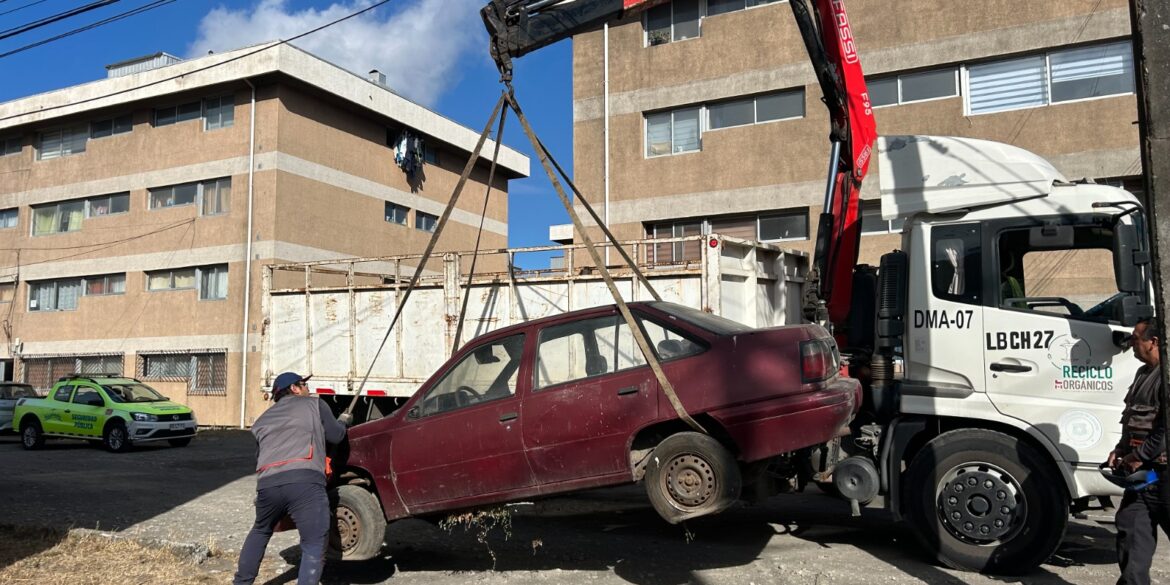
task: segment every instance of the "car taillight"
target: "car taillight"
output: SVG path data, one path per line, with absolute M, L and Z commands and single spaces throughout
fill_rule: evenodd
M 800 349 L 801 353 L 801 364 L 802 382 L 807 383 L 822 381 L 834 375 L 836 366 L 835 353 L 830 345 L 823 339 L 801 341 Z

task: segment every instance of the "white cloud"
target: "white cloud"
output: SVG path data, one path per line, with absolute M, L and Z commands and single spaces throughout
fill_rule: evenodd
M 386 74 L 388 85 L 398 93 L 421 104 L 432 106 L 444 92 L 455 85 L 459 79 L 461 62 L 487 58 L 487 40 L 478 11 L 484 0 L 394 0 L 384 6 L 292 42 L 298 47 L 362 76 L 374 68 Z M 321 8 L 291 9 L 286 0 L 260 0 L 254 7 L 234 10 L 220 6 L 210 11 L 200 22 L 198 34 L 188 53 L 194 57 L 205 55 L 209 51 L 222 52 L 271 40 L 290 38 L 371 5 L 371 0 L 343 0 Z

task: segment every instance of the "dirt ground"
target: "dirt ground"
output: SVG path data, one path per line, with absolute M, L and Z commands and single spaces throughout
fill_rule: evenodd
M 1017 578 L 992 578 L 942 569 L 925 558 L 909 534 L 878 511 L 864 510 L 861 518 L 852 518 L 845 503 L 819 494 L 776 497 L 761 505 L 737 507 L 717 516 L 674 527 L 663 522 L 651 511 L 639 486 L 632 486 L 509 506 L 510 526 L 496 526 L 484 536 L 458 527 L 447 529 L 423 520 L 408 520 L 390 524 L 383 557 L 362 563 L 330 563 L 326 568 L 324 583 L 485 584 L 570 583 L 669 585 L 689 583 L 706 585 L 907 583 L 970 584 L 998 583 L 1107 584 L 1117 580 L 1112 528 L 1107 519 L 1072 521 L 1059 552 L 1036 572 Z M 208 582 L 229 582 L 231 561 L 252 521 L 254 447 L 248 434 L 237 431 L 205 431 L 188 447 L 147 446 L 122 455 L 108 453 L 80 441 L 50 441 L 42 452 L 22 451 L 15 436 L 0 437 L 0 524 L 95 529 L 141 541 L 173 545 L 180 550 L 223 552 L 198 564 L 177 560 L 175 570 L 208 576 Z M 296 534 L 286 533 L 274 536 L 265 565 L 270 583 L 295 582 Z M 0 574 L 25 560 L 22 570 L 61 543 L 48 538 L 29 543 L 14 554 L 0 556 Z M 1170 556 L 1162 554 L 1154 566 L 1156 581 L 1170 584 Z M 39 582 L 57 582 L 46 573 Z

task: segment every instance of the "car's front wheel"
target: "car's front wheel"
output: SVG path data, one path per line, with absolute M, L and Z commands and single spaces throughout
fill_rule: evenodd
M 380 504 L 374 494 L 358 485 L 344 485 L 337 488 L 336 493 L 337 506 L 335 514 L 336 530 L 331 531 L 329 546 L 333 555 L 339 555 L 342 560 L 351 561 L 367 560 L 378 555 L 382 548 L 387 525 L 386 519 Z
M 132 445 L 125 424 L 120 421 L 115 421 L 108 424 L 105 429 L 103 436 L 103 445 L 109 452 L 120 453 L 128 451 Z
M 34 416 L 28 416 L 21 424 L 21 443 L 23 448 L 27 450 L 34 450 L 43 447 L 44 443 L 44 435 L 39 421 Z
M 729 451 L 714 438 L 697 432 L 683 432 L 672 435 L 661 442 L 652 452 L 645 478 L 647 492 L 652 505 L 661 517 L 673 525 L 690 518 L 717 513 L 727 508 L 739 498 L 742 481 L 738 465 Z

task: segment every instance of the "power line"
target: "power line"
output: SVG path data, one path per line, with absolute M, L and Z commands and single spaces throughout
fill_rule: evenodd
M 33 113 L 42 113 L 104 99 L 135 91 L 215 68 L 294 41 L 368 12 L 387 4 L 391 0 L 380 0 L 367 7 L 315 28 L 286 39 L 267 45 L 226 60 L 148 83 L 102 95 L 52 106 L 39 107 L 35 112 L 26 112 L 0 117 L 1 122 Z M 23 49 L 0 54 L 0 58 L 19 52 Z M 176 0 L 159 0 L 171 2 Z
M 98 0 L 89 4 L 35 21 L 24 25 L 0 31 L 0 40 L 14 36 L 87 12 L 98 9 L 117 2 L 121 0 Z
M 96 28 L 100 26 L 126 18 L 175 2 L 176 0 L 155 0 L 154 2 L 82 27 L 69 31 L 65 33 L 12 50 L 4 53 L 0 53 L 0 58 L 6 57 L 15 54 L 58 40 Z
M 8 14 L 19 11 L 26 8 L 40 4 L 48 0 L 37 0 L 28 4 L 2 12 L 0 12 L 0 16 Z M 1 4 L 4 0 L 0 0 Z

